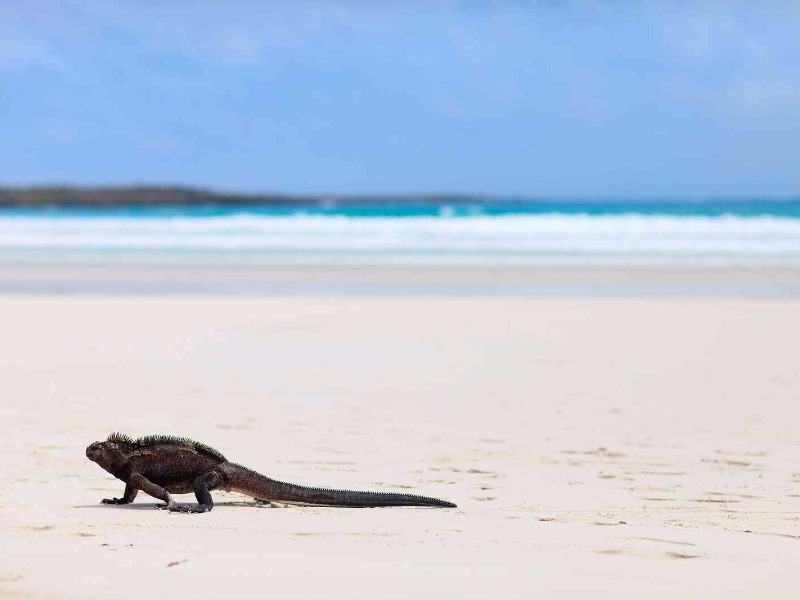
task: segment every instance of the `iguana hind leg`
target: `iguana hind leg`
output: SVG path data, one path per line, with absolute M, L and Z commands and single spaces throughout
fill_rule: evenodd
M 177 505 L 169 510 L 177 512 L 200 513 L 211 511 L 213 507 L 213 500 L 209 490 L 214 489 L 222 484 L 224 480 L 222 475 L 218 472 L 212 471 L 194 479 L 192 486 L 198 502 L 196 506 L 188 505 Z
M 135 498 L 139 490 L 128 483 L 126 483 L 124 493 L 122 498 L 101 499 L 103 504 L 109 504 L 118 505 L 131 503 Z

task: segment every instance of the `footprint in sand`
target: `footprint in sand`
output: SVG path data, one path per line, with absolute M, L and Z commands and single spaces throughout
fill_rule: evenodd
M 628 456 L 624 453 L 610 450 L 607 447 L 601 446 L 595 449 L 583 450 L 561 450 L 561 454 L 573 455 L 594 456 L 608 458 L 622 458 Z
M 669 558 L 682 559 L 702 558 L 702 555 L 698 555 L 676 552 L 665 552 L 665 556 Z
M 710 496 L 716 496 L 732 498 L 747 499 L 760 499 L 764 497 L 762 496 L 746 494 L 732 493 L 709 491 L 703 492 Z
M 51 525 L 43 525 L 39 526 L 22 526 L 19 528 L 28 531 L 39 532 L 43 532 L 50 531 L 55 529 L 55 527 Z
M 701 459 L 701 462 L 705 463 L 709 463 L 724 469 L 730 467 L 743 469 L 748 471 L 759 472 L 765 470 L 762 464 L 756 463 L 752 461 L 738 458 L 735 459 L 731 458 L 726 458 L 724 459 Z
M 704 558 L 704 554 L 686 551 L 680 551 L 672 549 L 665 549 L 662 545 L 688 547 L 695 547 L 694 543 L 666 539 L 646 537 L 637 537 L 630 536 L 617 538 L 621 540 L 633 542 L 644 542 L 635 546 L 626 545 L 622 547 L 598 549 L 594 553 L 608 555 L 622 555 L 653 559 L 683 559 Z

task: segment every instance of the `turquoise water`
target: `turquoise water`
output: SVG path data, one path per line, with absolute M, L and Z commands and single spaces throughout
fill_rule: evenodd
M 724 215 L 743 217 L 771 217 L 800 219 L 800 199 L 774 200 L 730 200 L 662 201 L 606 200 L 602 201 L 560 200 L 476 200 L 454 197 L 425 201 L 421 200 L 397 201 L 365 198 L 361 200 L 338 201 L 334 199 L 310 203 L 288 203 L 277 205 L 230 205 L 210 204 L 191 206 L 126 206 L 97 208 L 77 207 L 0 208 L 0 217 L 102 218 L 107 217 L 155 218 L 192 217 L 220 217 L 245 214 L 268 216 L 291 216 L 304 215 L 357 217 L 409 217 L 442 216 L 457 217 L 561 214 L 567 215 L 608 216 L 618 215 L 719 217 Z

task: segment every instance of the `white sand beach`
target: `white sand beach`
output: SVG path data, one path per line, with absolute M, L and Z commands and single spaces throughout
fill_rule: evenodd
M 800 301 L 793 299 L 572 299 L 452 297 L 370 297 L 16 295 L 0 297 L 0 407 L 2 422 L 0 598 L 572 598 L 797 598 L 800 593 L 800 372 L 796 356 L 800 333 Z M 279 479 L 310 485 L 417 493 L 453 500 L 458 509 L 261 507 L 240 496 L 215 492 L 215 510 L 198 516 L 152 510 L 156 500 L 140 494 L 133 506 L 101 506 L 100 499 L 122 495 L 123 485 L 85 458 L 84 447 L 118 429 L 133 436 L 161 433 L 187 436 L 211 445 L 235 461 Z

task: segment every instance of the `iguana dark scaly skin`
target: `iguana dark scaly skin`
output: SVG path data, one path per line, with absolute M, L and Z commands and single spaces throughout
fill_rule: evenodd
M 433 498 L 409 494 L 369 492 L 314 488 L 277 481 L 237 464 L 229 462 L 220 452 L 201 443 L 185 438 L 160 435 L 142 437 L 135 440 L 121 433 L 114 433 L 106 440 L 90 444 L 86 450 L 87 457 L 126 484 L 123 498 L 103 499 L 104 504 L 125 504 L 133 502 L 139 490 L 167 503 L 158 507 L 177 512 L 203 513 L 214 508 L 210 491 L 219 490 L 238 492 L 260 500 L 328 506 L 361 507 L 410 506 L 455 507 L 453 503 Z M 197 496 L 198 505 L 177 505 L 170 494 L 193 493 Z

